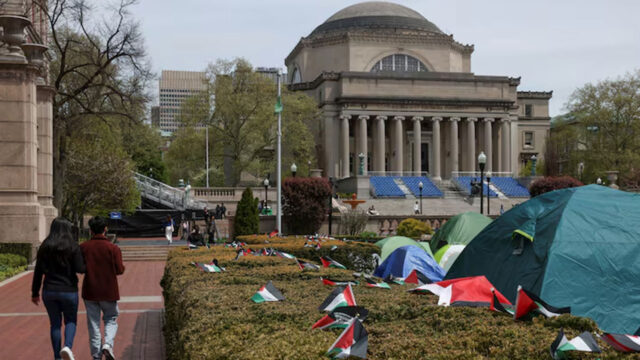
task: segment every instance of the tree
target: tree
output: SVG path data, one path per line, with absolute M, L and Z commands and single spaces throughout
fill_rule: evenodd
M 533 182 L 530 186 L 529 190 L 531 197 L 534 197 L 555 190 L 574 187 L 583 186 L 584 184 L 578 180 L 569 176 L 563 176 L 559 177 L 546 177 L 537 180 Z
M 164 182 L 168 182 L 168 176 L 162 156 L 161 148 L 163 140 L 158 132 L 147 125 L 138 122 L 120 121 L 120 131 L 124 150 L 130 155 L 131 159 L 135 165 L 135 171 L 159 181 Z
M 397 235 L 402 236 L 413 238 L 420 238 L 424 234 L 432 234 L 433 232 L 429 225 L 417 219 L 412 218 L 408 218 L 400 222 L 397 229 Z
M 53 101 L 54 203 L 60 210 L 65 202 L 64 184 L 69 161 L 70 141 L 75 131 L 86 126 L 87 122 L 119 118 L 139 122 L 143 115 L 144 107 L 149 97 L 145 90 L 151 75 L 145 56 L 143 41 L 138 24 L 134 22 L 128 10 L 137 1 L 131 0 L 91 2 L 87 0 L 52 0 L 48 2 L 34 2 L 35 6 L 41 6 L 46 14 L 50 29 L 50 84 L 57 90 Z M 99 14 L 99 19 L 92 18 L 93 14 Z
M 241 199 L 238 203 L 234 220 L 234 236 L 257 234 L 259 229 L 258 199 L 253 197 L 253 194 L 251 188 L 247 187 L 243 192 Z
M 297 178 L 288 178 L 283 182 L 282 187 L 283 205 L 282 209 L 285 221 L 288 227 L 289 232 L 296 234 L 314 234 L 317 232 L 325 218 L 328 210 L 328 200 L 331 193 L 331 189 L 327 178 L 308 178 L 299 177 Z

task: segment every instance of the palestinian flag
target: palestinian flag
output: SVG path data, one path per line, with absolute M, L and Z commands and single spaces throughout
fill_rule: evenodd
M 550 347 L 551 356 L 555 359 L 566 359 L 565 351 L 579 351 L 600 353 L 601 351 L 595 340 L 590 332 L 583 332 L 578 336 L 571 340 L 568 340 L 561 328 L 558 335 Z
M 219 273 L 223 271 L 221 268 L 213 264 L 196 263 L 196 264 L 199 268 L 205 272 L 210 273 Z
M 281 292 L 273 285 L 272 281 L 269 281 L 265 286 L 261 287 L 259 291 L 250 299 L 257 303 L 261 303 L 267 301 L 281 301 L 285 299 Z
M 326 267 L 324 268 L 330 267 L 344 269 L 346 270 L 346 267 L 327 256 L 320 257 L 323 267 Z
M 296 262 L 300 270 L 308 269 L 313 270 L 319 270 L 320 268 L 319 266 L 311 263 L 305 262 L 301 262 L 300 260 L 296 259 Z
M 282 258 L 292 259 L 296 259 L 296 257 L 288 253 L 280 251 L 276 251 L 276 255 Z
M 368 311 L 364 307 L 354 306 L 344 306 L 342 307 L 337 307 L 327 315 L 326 315 L 315 323 L 312 327 L 312 329 L 346 328 L 351 320 L 354 318 L 358 318 L 361 322 L 365 321 L 368 315 Z
M 426 276 L 419 271 L 414 269 L 404 280 L 405 283 L 411 283 L 421 285 L 429 284 L 433 282 Z
M 514 315 L 514 311 L 509 304 L 508 308 L 503 305 L 499 300 L 497 296 L 496 297 L 495 289 L 491 289 L 493 296 L 492 301 L 490 305 L 490 310 L 498 312 L 501 312 L 510 315 Z
M 368 335 L 360 320 L 354 318 L 349 323 L 346 329 L 341 334 L 331 347 L 328 350 L 327 355 L 333 359 L 342 359 L 352 357 L 358 357 L 363 359 L 367 358 L 368 339 Z
M 247 256 L 248 254 L 248 252 L 242 249 L 241 249 L 237 251 L 237 254 L 234 260 L 238 260 L 241 257 Z
M 570 313 L 570 307 L 557 308 L 550 305 L 541 300 L 538 296 L 524 289 L 519 285 L 515 304 L 514 321 L 529 314 L 534 311 L 536 311 L 548 318 Z
M 319 242 L 318 242 L 315 247 L 316 250 L 320 250 L 321 248 L 321 246 Z
M 325 311 L 329 312 L 340 306 L 357 306 L 355 299 L 350 283 L 346 286 L 336 287 L 331 293 L 323 302 L 319 307 L 319 311 Z
M 334 280 L 322 277 L 320 278 L 324 285 L 335 286 L 354 285 L 356 285 L 360 284 L 356 281 L 342 280 Z
M 393 283 L 399 285 L 405 285 L 405 279 L 398 277 L 394 277 L 394 276 L 390 274 L 384 280 L 384 282 L 389 283 Z
M 377 283 L 374 279 L 367 277 L 365 279 L 367 283 L 366 284 L 367 287 L 373 287 L 386 289 L 390 289 L 389 283 L 384 282 Z
M 629 335 L 621 334 L 610 334 L 606 333 L 600 337 L 601 339 L 618 351 L 630 353 L 631 352 L 640 352 L 640 336 Z
M 269 237 L 273 237 L 278 235 L 278 230 L 276 230 L 278 229 L 274 230 L 270 233 L 269 232 Z

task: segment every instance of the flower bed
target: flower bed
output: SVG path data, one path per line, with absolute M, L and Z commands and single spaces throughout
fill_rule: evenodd
M 165 299 L 166 319 L 165 332 L 167 359 L 321 359 L 339 334 L 339 330 L 311 330 L 311 326 L 322 316 L 317 307 L 333 289 L 319 281 L 320 276 L 338 279 L 351 279 L 351 271 L 323 268 L 319 271 L 300 271 L 293 260 L 275 257 L 247 256 L 235 261 L 235 249 L 220 247 L 192 251 L 178 249 L 170 252 L 162 283 Z M 561 327 L 570 338 L 584 331 L 593 331 L 597 329 L 592 321 L 567 315 L 552 319 L 537 318 L 528 322 L 514 322 L 511 317 L 482 308 L 439 307 L 435 296 L 407 293 L 413 285 L 393 285 L 391 290 L 369 288 L 361 284 L 353 287 L 357 304 L 369 309 L 369 316 L 364 325 L 369 334 L 369 359 L 550 359 L 549 348 Z M 270 279 L 286 298 L 283 302 L 255 304 L 250 300 L 251 296 Z M 603 354 L 571 353 L 573 359 L 607 359 L 640 358 L 618 353 L 601 343 Z M 190 262 L 209 262 L 214 258 L 227 270 L 222 273 L 203 273 Z M 317 258 L 306 258 L 312 261 L 318 263 Z

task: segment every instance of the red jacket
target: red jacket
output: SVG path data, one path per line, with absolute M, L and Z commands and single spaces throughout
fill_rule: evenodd
M 116 301 L 120 299 L 117 279 L 117 275 L 123 274 L 125 269 L 119 247 L 111 243 L 103 234 L 93 236 L 91 240 L 81 244 L 82 251 L 86 265 L 86 271 L 82 287 L 82 298 L 87 300 L 96 301 Z

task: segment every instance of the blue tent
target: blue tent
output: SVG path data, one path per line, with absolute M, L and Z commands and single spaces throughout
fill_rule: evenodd
M 399 248 L 392 252 L 376 270 L 374 275 L 383 278 L 391 275 L 404 278 L 410 274 L 413 269 L 418 270 L 434 282 L 441 281 L 444 277 L 446 273 L 428 253 L 420 247 L 413 245 L 407 245 Z

